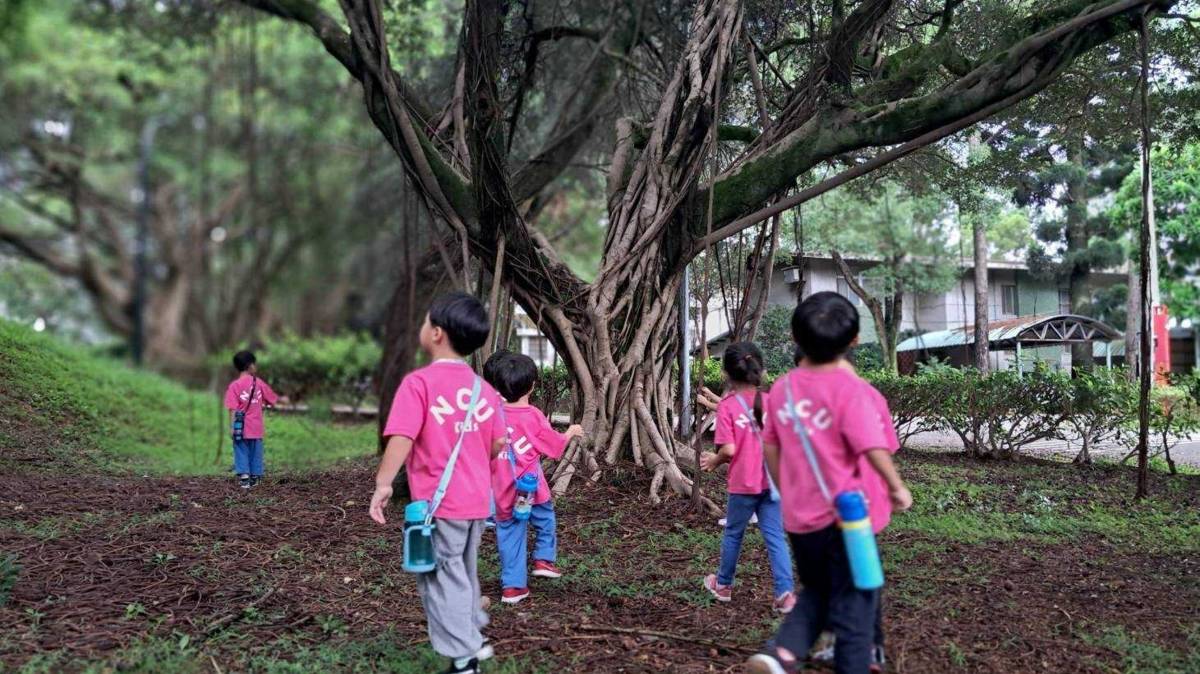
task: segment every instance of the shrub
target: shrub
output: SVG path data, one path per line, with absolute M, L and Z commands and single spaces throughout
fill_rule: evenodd
M 356 405 L 372 391 L 373 376 L 381 360 L 381 348 L 370 336 L 363 334 L 351 334 L 332 336 L 301 337 L 293 333 L 286 333 L 282 336 L 269 340 L 256 352 L 259 369 L 280 393 L 296 400 L 318 396 L 325 396 L 353 400 Z
M 1151 457 L 1163 455 L 1172 474 L 1176 474 L 1176 465 L 1169 452 L 1180 442 L 1200 431 L 1200 373 L 1195 372 L 1185 375 L 1174 375 L 1171 385 L 1154 388 L 1151 393 L 1150 418 L 1150 453 Z M 1138 422 L 1135 401 L 1129 421 L 1123 430 L 1122 435 L 1132 450 L 1125 458 L 1125 462 L 1136 456 L 1138 441 Z
M 983 374 L 973 369 L 960 370 L 941 365 L 922 369 L 923 380 L 929 388 L 926 394 L 932 396 L 930 428 L 951 432 L 958 435 L 967 454 L 979 458 L 1010 458 L 1025 445 L 1059 436 L 1061 427 L 1067 415 L 1067 401 L 1070 396 L 1070 379 L 1066 376 L 1041 367 L 1020 377 L 1016 371 L 1009 370 Z
M 862 373 L 864 377 L 887 399 L 900 444 L 905 446 L 916 433 L 937 429 L 937 409 L 941 400 L 938 395 L 943 391 L 936 372 L 921 372 L 912 376 L 902 376 L 881 369 Z
M 1118 438 L 1131 421 L 1136 422 L 1136 389 L 1122 370 L 1097 369 L 1092 372 L 1078 372 L 1070 382 L 1070 393 L 1067 397 L 1065 423 L 1075 434 L 1081 445 L 1079 453 L 1075 458 L 1075 463 L 1090 463 L 1090 449 L 1101 441 Z
M 573 380 L 570 372 L 564 363 L 559 362 L 552 367 L 540 367 L 538 380 L 531 397 L 531 402 L 549 417 L 556 412 L 570 412 L 570 405 L 572 401 L 572 392 Z
M 706 360 L 697 358 L 693 360 L 691 365 L 693 394 L 698 394 L 700 386 L 704 386 L 715 392 L 720 393 L 724 387 L 724 375 L 720 358 L 711 357 Z

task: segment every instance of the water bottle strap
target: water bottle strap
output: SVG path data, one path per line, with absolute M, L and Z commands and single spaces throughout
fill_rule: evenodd
M 751 409 L 738 393 L 734 392 L 733 396 L 740 404 L 745 414 L 752 432 L 758 443 L 760 451 L 762 451 L 764 444 L 761 432 Z M 770 495 L 772 501 L 779 501 L 780 497 L 778 489 L 771 477 L 770 472 L 764 457 L 763 465 L 768 484 Z
M 795 397 L 793 393 L 793 382 L 789 372 L 785 377 L 784 386 L 788 408 L 788 414 L 792 419 L 793 430 L 797 436 L 802 446 L 819 488 L 826 501 L 833 507 L 833 499 L 820 466 L 818 458 L 812 445 L 810 437 L 796 410 Z
M 454 447 L 430 504 L 430 508 L 425 519 L 425 526 L 431 524 L 436 511 L 441 504 L 447 489 L 467 431 L 470 426 L 481 392 L 481 380 L 479 376 L 475 376 L 470 400 L 465 417 Z
M 518 478 L 517 473 L 517 467 L 515 459 L 515 452 L 511 440 L 511 435 L 506 421 L 506 417 L 504 409 L 505 406 L 502 400 L 500 407 L 500 418 L 504 428 L 505 442 L 505 452 L 507 455 L 511 473 L 515 484 Z

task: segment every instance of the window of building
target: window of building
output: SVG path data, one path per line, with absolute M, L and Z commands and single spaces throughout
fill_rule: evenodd
M 1017 285 L 1001 285 L 1001 310 L 1004 315 L 1018 315 L 1019 309 L 1018 302 Z
M 858 306 L 861 301 L 859 297 L 851 288 L 848 282 L 840 275 L 836 278 L 837 286 L 837 293 L 850 300 L 853 305 Z
M 539 364 L 543 364 L 550 359 L 549 342 L 545 337 L 531 337 L 525 339 L 524 355 L 526 355 Z
M 1058 291 L 1059 305 L 1059 313 L 1066 314 L 1072 313 L 1071 308 L 1070 292 L 1066 289 L 1061 289 Z

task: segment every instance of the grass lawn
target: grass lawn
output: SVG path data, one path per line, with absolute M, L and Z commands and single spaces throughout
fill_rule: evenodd
M 214 474 L 228 472 L 233 459 L 228 433 L 228 415 L 216 393 L 192 391 L 162 376 L 134 370 L 121 363 L 100 357 L 15 324 L 0 320 L 0 408 L 0 445 L 7 450 L 0 462 L 27 459 L 34 464 L 55 461 L 99 470 L 124 469 L 153 474 Z M 337 425 L 268 412 L 265 418 L 267 470 L 317 468 L 339 460 L 372 454 L 377 446 L 373 424 Z

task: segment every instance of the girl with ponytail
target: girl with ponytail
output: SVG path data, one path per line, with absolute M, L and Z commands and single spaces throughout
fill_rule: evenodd
M 701 468 L 711 472 L 724 463 L 729 463 L 727 482 L 728 504 L 719 571 L 704 578 L 704 585 L 718 601 L 731 602 L 735 571 L 744 535 L 752 516 L 756 515 L 769 556 L 774 583 L 773 608 L 780 613 L 789 613 L 795 605 L 794 583 L 791 558 L 783 528 L 781 507 L 778 493 L 765 468 L 761 437 L 766 394 L 761 391 L 763 375 L 763 355 L 752 342 L 738 342 L 728 346 L 723 357 L 723 367 L 728 383 L 728 393 L 717 406 L 717 418 L 714 440 L 718 452 L 704 452 L 700 458 Z

